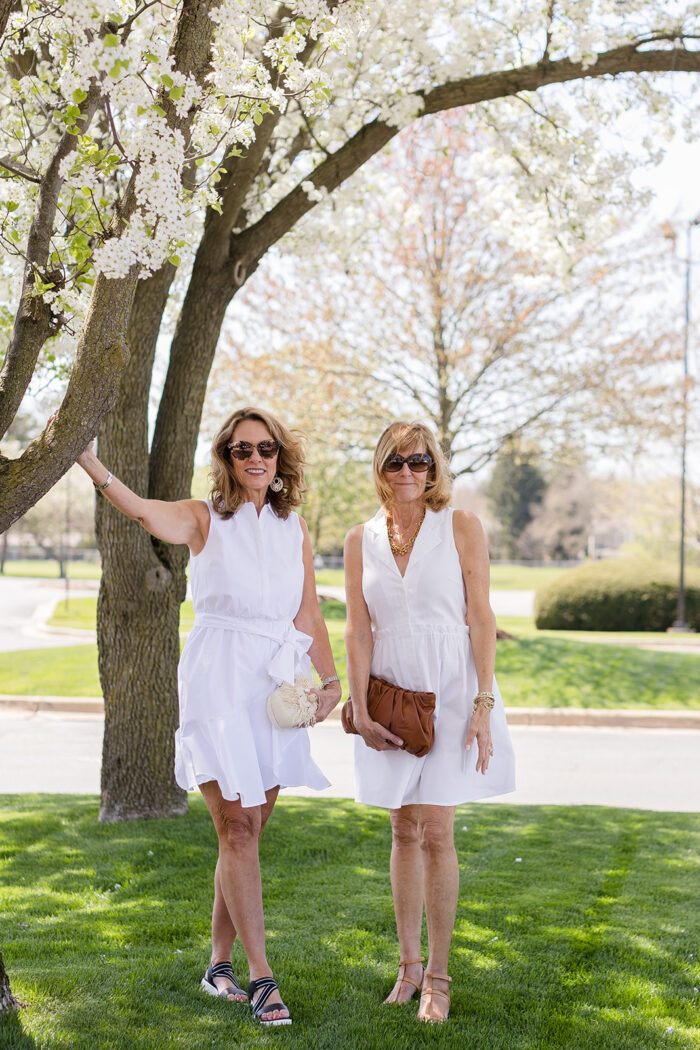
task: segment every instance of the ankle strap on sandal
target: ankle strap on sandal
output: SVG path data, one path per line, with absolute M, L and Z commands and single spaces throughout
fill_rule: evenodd
M 406 966 L 414 964 L 423 963 L 425 958 L 421 957 L 417 959 L 410 959 L 404 960 L 400 958 L 398 966 Z

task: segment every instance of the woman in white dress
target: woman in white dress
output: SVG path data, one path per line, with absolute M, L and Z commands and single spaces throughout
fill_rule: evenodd
M 247 407 L 234 413 L 221 428 L 212 446 L 211 499 L 170 502 L 143 499 L 107 472 L 90 447 L 77 459 L 101 492 L 118 508 L 164 542 L 188 544 L 195 623 L 184 648 L 179 667 L 180 723 L 176 738 L 176 780 L 188 791 L 200 786 L 220 841 L 214 880 L 211 963 L 201 984 L 207 992 L 236 1002 L 250 1001 L 254 1017 L 267 1025 L 292 1024 L 267 961 L 258 844 L 281 787 L 304 785 L 321 790 L 329 783 L 311 758 L 307 731 L 303 728 L 277 729 L 267 717 L 267 698 L 277 685 L 310 674 L 312 662 L 321 679 L 315 723 L 324 720 L 341 697 L 328 635 L 317 601 L 310 537 L 305 522 L 294 512 L 304 493 L 304 464 L 300 440 L 269 413 Z M 250 978 L 247 995 L 234 978 L 230 952 L 238 936 L 247 956 Z
M 355 723 L 360 735 L 355 738 L 356 801 L 390 809 L 392 831 L 391 880 L 400 952 L 399 975 L 386 1003 L 406 1003 L 420 991 L 419 1021 L 445 1021 L 450 1006 L 448 958 L 459 892 L 459 871 L 453 835 L 455 805 L 514 790 L 514 760 L 503 705 L 494 676 L 497 625 L 489 603 L 489 559 L 483 530 L 475 515 L 449 508 L 451 485 L 449 467 L 431 431 L 421 423 L 393 422 L 380 437 L 374 456 L 374 478 L 381 509 L 371 521 L 353 528 L 345 540 L 348 675 Z M 404 742 L 368 716 L 366 697 L 370 673 L 406 689 L 436 693 L 434 745 L 421 759 L 401 749 Z M 425 971 L 421 954 L 422 914 L 425 906 L 429 952 Z

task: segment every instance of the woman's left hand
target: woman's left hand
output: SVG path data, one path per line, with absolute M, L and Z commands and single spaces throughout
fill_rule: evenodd
M 311 722 L 311 726 L 317 724 L 325 720 L 332 710 L 336 707 L 340 700 L 342 695 L 342 689 L 339 682 L 332 682 L 327 687 L 312 690 L 318 697 L 319 701 L 317 710 L 314 718 Z
M 480 703 L 472 716 L 465 747 L 468 752 L 476 738 L 478 748 L 478 753 L 476 765 L 476 772 L 486 773 L 493 751 L 490 724 L 490 709 Z

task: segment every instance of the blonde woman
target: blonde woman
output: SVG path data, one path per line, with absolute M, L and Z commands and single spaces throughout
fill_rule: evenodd
M 329 783 L 311 759 L 307 732 L 304 728 L 276 729 L 267 717 L 265 702 L 277 683 L 310 673 L 312 662 L 321 679 L 316 723 L 326 718 L 341 696 L 327 632 L 316 597 L 312 550 L 306 523 L 295 513 L 304 493 L 304 462 L 300 439 L 271 414 L 251 407 L 234 411 L 215 437 L 212 453 L 212 488 L 209 500 L 159 501 L 142 499 L 111 475 L 89 448 L 78 460 L 106 499 L 166 543 L 188 543 L 195 619 L 179 665 L 180 723 L 176 738 L 176 780 L 183 789 L 201 788 L 220 843 L 214 882 L 211 962 L 201 983 L 207 993 L 252 1006 L 253 1016 L 267 1026 L 292 1024 L 267 961 L 258 844 L 282 786 L 326 787 Z M 231 962 L 231 949 L 237 936 L 246 952 L 250 978 L 247 994 L 236 981 Z
M 357 801 L 390 809 L 392 832 L 391 879 L 400 955 L 398 979 L 386 1003 L 406 1003 L 420 992 L 419 1021 L 444 1022 L 450 1009 L 449 951 L 458 901 L 459 873 L 453 833 L 455 805 L 514 790 L 513 755 L 502 702 L 494 677 L 496 625 L 489 603 L 489 559 L 483 530 L 475 515 L 450 509 L 451 485 L 449 467 L 431 431 L 421 423 L 393 422 L 381 435 L 374 454 L 374 481 L 381 507 L 374 519 L 349 531 L 345 546 L 348 674 L 356 728 L 355 763 Z M 403 741 L 368 716 L 366 697 L 370 673 L 406 689 L 435 692 L 435 744 L 421 759 L 401 749 Z M 425 907 L 429 958 L 424 971 L 421 949 L 422 915 Z

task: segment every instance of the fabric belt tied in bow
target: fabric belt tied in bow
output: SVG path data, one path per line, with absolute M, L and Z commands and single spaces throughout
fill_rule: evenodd
M 283 621 L 236 617 L 231 617 L 210 613 L 200 613 L 195 616 L 195 627 L 211 627 L 239 632 L 268 638 L 278 643 L 279 647 L 267 667 L 268 674 L 278 684 L 285 682 L 293 684 L 295 680 L 297 662 L 308 650 L 313 641 L 312 637 L 298 630 L 287 621 Z

